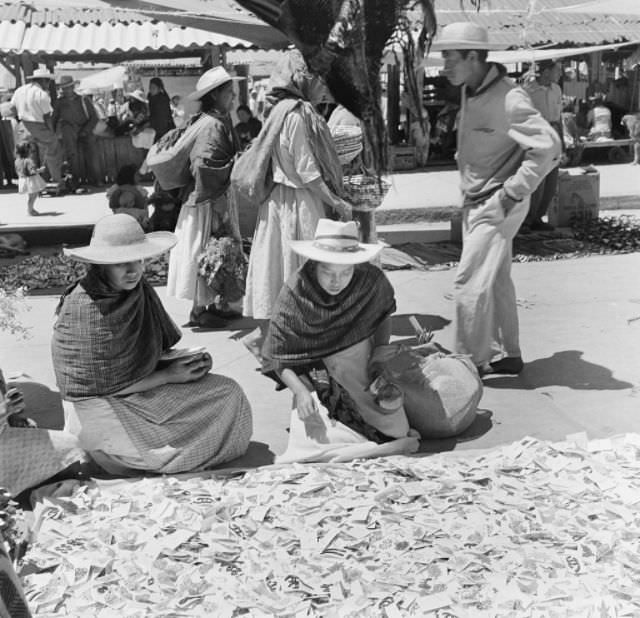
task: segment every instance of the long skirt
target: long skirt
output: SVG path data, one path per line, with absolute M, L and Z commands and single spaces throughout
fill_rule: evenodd
M 308 189 L 297 189 L 280 184 L 276 184 L 269 198 L 260 207 L 250 255 L 243 314 L 258 319 L 269 319 L 277 297 L 285 281 L 301 267 L 305 259 L 292 251 L 289 242 L 293 240 L 313 240 L 318 220 L 325 216 L 324 206 Z
M 163 473 L 175 473 L 209 469 L 240 456 L 247 450 L 252 430 L 252 418 L 250 405 L 241 387 L 231 379 L 220 375 L 208 374 L 198 381 L 184 384 L 168 384 L 152 390 L 121 397 L 112 396 L 74 402 L 75 418 L 67 419 L 67 430 L 77 434 L 81 446 L 87 450 L 98 464 L 110 472 L 125 474 L 135 469 Z
M 35 428 L 21 428 L 5 425 L 0 427 L 0 487 L 6 488 L 11 494 L 15 495 L 52 477 L 77 461 L 85 461 L 86 458 L 75 436 L 68 432 Z
M 198 273 L 198 257 L 205 247 L 211 235 L 212 210 L 209 201 L 194 206 L 184 205 L 181 209 L 175 231 L 179 241 L 170 253 L 167 282 L 167 295 L 174 297 L 193 301 L 200 306 L 205 306 L 213 302 L 214 297 Z

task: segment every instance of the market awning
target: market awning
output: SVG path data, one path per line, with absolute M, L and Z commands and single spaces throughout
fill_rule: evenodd
M 285 48 L 291 43 L 282 33 L 257 18 L 232 0 L 100 0 L 118 11 L 118 7 L 140 12 L 148 17 L 210 32 L 223 34 L 248 40 L 254 45 L 264 49 Z
M 640 2 L 637 0 L 588 0 L 581 2 L 577 1 L 572 5 L 556 9 L 560 12 L 569 13 L 611 14 L 628 15 L 640 16 Z
M 439 28 L 453 22 L 472 21 L 486 28 L 491 40 L 503 44 L 508 48 L 537 47 L 547 44 L 559 45 L 563 47 L 607 44 L 640 39 L 640 0 L 482 0 L 478 11 L 474 10 L 472 0 L 436 0 L 436 11 Z M 631 13 L 622 14 L 618 6 L 635 7 Z M 597 10 L 592 7 L 596 5 L 611 6 L 612 10 Z M 575 7 L 569 12 L 568 7 Z
M 148 21 L 141 23 L 102 23 L 46 25 L 26 28 L 20 50 L 35 54 L 56 55 L 125 52 L 135 50 L 140 52 L 197 50 L 207 46 L 251 47 L 253 43 L 249 41 L 206 31 L 174 26 L 165 22 L 155 23 Z
M 280 33 L 251 15 L 231 0 L 183 0 L 179 2 L 130 0 L 34 0 L 30 5 L 22 2 L 0 3 L 0 53 L 30 53 L 36 55 L 95 55 L 134 52 L 145 57 L 156 52 L 186 53 L 207 46 L 220 46 L 228 49 L 241 48 L 281 48 L 287 46 L 288 40 Z
M 505 64 L 528 63 L 537 62 L 548 59 L 557 59 L 575 56 L 580 56 L 597 52 L 616 49 L 621 47 L 640 44 L 640 41 L 630 41 L 632 42 L 604 45 L 571 48 L 535 49 L 524 49 L 489 52 L 489 61 Z M 443 67 L 443 60 L 439 55 L 432 53 L 424 60 L 424 66 L 433 67 Z

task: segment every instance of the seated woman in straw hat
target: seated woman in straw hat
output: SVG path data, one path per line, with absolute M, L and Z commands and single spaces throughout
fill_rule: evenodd
M 291 248 L 306 261 L 299 271 L 285 284 L 276 302 L 262 350 L 264 372 L 273 372 L 293 392 L 295 409 L 292 414 L 289 447 L 277 462 L 300 461 L 333 461 L 417 451 L 418 446 L 417 434 L 410 429 L 399 392 L 393 402 L 378 401 L 369 390 L 367 367 L 373 349 L 390 341 L 390 316 L 396 309 L 393 288 L 381 270 L 368 262 L 378 254 L 383 245 L 359 243 L 356 222 L 343 223 L 321 218 L 312 241 L 291 241 Z
M 107 472 L 122 474 L 135 470 L 174 473 L 210 468 L 242 455 L 247 448 L 252 430 L 251 408 L 241 387 L 231 379 L 209 373 L 212 366 L 211 355 L 201 350 L 167 352 L 180 340 L 180 332 L 163 307 L 157 295 L 143 276 L 143 260 L 168 251 L 177 241 L 171 232 L 144 233 L 135 219 L 125 214 L 114 214 L 97 221 L 89 246 L 65 250 L 65 254 L 90 264 L 87 275 L 66 291 L 58 306 L 52 344 L 53 362 L 59 389 L 64 399 L 73 402 L 75 413 L 68 421 L 68 429 L 78 435 L 80 443 Z

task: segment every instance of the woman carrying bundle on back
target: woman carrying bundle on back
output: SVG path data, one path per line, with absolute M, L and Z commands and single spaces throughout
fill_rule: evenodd
M 209 328 L 217 328 L 225 326 L 229 318 L 239 315 L 229 304 L 229 300 L 210 287 L 205 277 L 199 274 L 199 261 L 211 238 L 228 238 L 236 249 L 240 246 L 237 217 L 228 195 L 230 176 L 238 146 L 229 114 L 233 106 L 234 96 L 232 78 L 223 67 L 219 66 L 205 72 L 197 82 L 196 91 L 188 97 L 193 101 L 200 101 L 202 115 L 197 121 L 199 129 L 189 155 L 191 179 L 182 192 L 183 204 L 175 230 L 179 241 L 170 256 L 168 274 L 167 293 L 172 296 L 193 301 L 189 320 L 191 325 Z M 230 253 L 218 252 L 219 260 L 224 260 Z

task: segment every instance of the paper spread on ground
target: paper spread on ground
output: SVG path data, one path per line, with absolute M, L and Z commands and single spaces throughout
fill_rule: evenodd
M 22 577 L 33 612 L 39 616 L 145 617 L 212 616 L 362 616 L 515 617 L 640 616 L 640 435 L 630 434 L 615 440 L 588 441 L 579 435 L 556 445 L 529 439 L 479 454 L 392 458 L 335 465 L 270 467 L 222 478 L 154 478 L 114 484 L 74 485 L 70 496 L 44 498 L 34 512 L 41 526 L 26 558 L 39 571 Z

